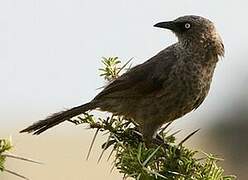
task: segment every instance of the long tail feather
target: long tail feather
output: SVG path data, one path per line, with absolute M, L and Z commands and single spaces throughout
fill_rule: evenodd
M 29 133 L 33 133 L 34 135 L 38 135 L 47 130 L 63 122 L 81 114 L 89 110 L 96 108 L 94 103 L 90 102 L 91 103 L 87 103 L 80 106 L 78 106 L 68 110 L 53 114 L 54 115 L 50 116 L 43 120 L 36 122 L 30 126 L 20 131 L 20 133 L 26 132 Z

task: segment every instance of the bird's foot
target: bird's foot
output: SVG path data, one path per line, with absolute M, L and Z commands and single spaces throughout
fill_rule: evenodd
M 149 148 L 153 148 L 158 146 L 162 146 L 166 148 L 167 146 L 168 148 L 168 144 L 167 143 L 161 136 L 157 135 L 155 136 L 157 137 L 149 138 L 144 138 L 144 141 L 147 147 Z

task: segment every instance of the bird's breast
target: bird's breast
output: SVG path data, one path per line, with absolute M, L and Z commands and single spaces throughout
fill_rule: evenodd
M 172 72 L 171 77 L 172 84 L 173 84 L 171 92 L 175 92 L 173 94 L 173 107 L 177 107 L 175 108 L 181 113 L 177 114 L 181 116 L 189 112 L 194 109 L 196 105 L 199 100 L 204 100 L 209 90 L 212 79 L 214 68 L 216 66 L 206 66 L 202 65 L 199 63 L 188 62 L 186 63 L 182 63 L 176 66 L 178 67 Z

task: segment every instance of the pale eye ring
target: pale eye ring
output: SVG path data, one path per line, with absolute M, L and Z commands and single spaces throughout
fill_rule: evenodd
M 190 23 L 185 23 L 185 28 L 188 29 L 192 26 L 191 25 Z

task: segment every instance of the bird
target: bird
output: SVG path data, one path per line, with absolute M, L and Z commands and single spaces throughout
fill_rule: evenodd
M 86 112 L 87 111 L 96 109 L 113 113 L 113 114 L 126 117 L 138 124 L 138 128 L 146 143 L 150 143 L 154 139 L 159 128 L 164 124 L 173 121 L 198 108 L 202 103 L 208 94 L 216 65 L 221 58 L 224 57 L 224 44 L 213 22 L 206 18 L 195 15 L 185 15 L 170 21 L 165 21 L 155 24 L 154 27 L 167 29 L 173 32 L 177 38 L 178 41 L 164 49 L 143 63 L 133 67 L 110 83 L 98 94 L 89 102 L 73 108 L 53 114 L 45 119 L 34 123 L 28 127 L 20 131 L 21 133 L 26 132 L 38 135 L 51 128 L 61 123 Z

